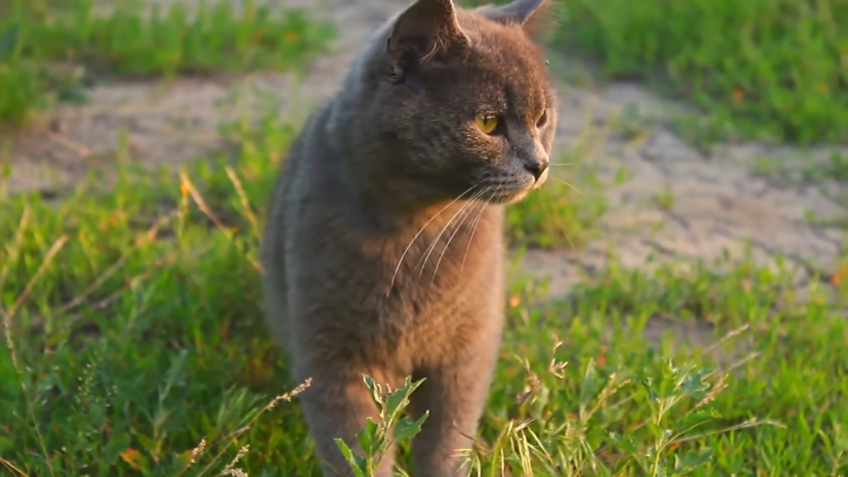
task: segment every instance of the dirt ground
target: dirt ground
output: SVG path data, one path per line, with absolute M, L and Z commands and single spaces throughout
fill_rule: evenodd
M 710 259 L 718 257 L 725 247 L 737 256 L 749 242 L 758 258 L 766 262 L 775 254 L 784 255 L 800 270 L 799 281 L 815 269 L 833 270 L 843 243 L 842 227 L 815 224 L 807 217 L 810 211 L 823 218 L 844 218 L 846 210 L 838 198 L 846 191 L 836 182 L 777 179 L 779 174 L 762 174 L 762 159 L 767 159 L 773 171 L 799 177 L 802 168 L 823 167 L 831 150 L 824 148 L 812 151 L 770 147 L 753 143 L 725 145 L 706 155 L 677 137 L 666 124 L 677 106 L 666 102 L 634 83 L 618 83 L 596 88 L 574 86 L 563 81 L 559 83 L 560 98 L 558 148 L 567 149 L 585 129 L 587 112 L 592 111 L 592 124 L 601 125 L 629 105 L 638 105 L 643 128 L 637 139 L 613 132 L 591 164 L 602 177 L 612 177 L 622 166 L 629 180 L 606 191 L 609 209 L 597 225 L 601 233 L 583 250 L 529 251 L 524 260 L 524 270 L 539 276 L 551 276 L 551 296 L 564 297 L 583 271 L 603 266 L 612 247 L 625 266 L 640 266 L 650 253 L 666 261 L 681 257 Z M 331 54 L 318 58 L 308 69 L 306 81 L 300 83 L 290 74 L 259 74 L 236 79 L 179 79 L 169 83 L 114 83 L 93 88 L 87 105 L 61 108 L 49 128 L 35 129 L 19 140 L 11 155 L 13 165 L 12 192 L 72 185 L 83 178 L 90 168 L 109 168 L 122 131 L 126 130 L 135 159 L 145 164 L 178 164 L 221 146 L 216 127 L 231 112 L 216 105 L 232 95 L 233 87 L 245 82 L 275 97 L 284 116 L 305 116 L 311 107 L 333 93 L 361 41 L 381 22 L 409 3 L 405 0 L 287 0 L 280 5 L 311 8 L 316 16 L 332 20 L 340 32 Z M 569 69 L 569 58 L 558 58 L 557 69 Z

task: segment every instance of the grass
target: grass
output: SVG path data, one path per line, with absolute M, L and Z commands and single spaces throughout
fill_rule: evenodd
M 100 476 L 319 475 L 318 462 L 295 397 L 308 383 L 290 383 L 287 362 L 262 325 L 257 257 L 261 226 L 279 162 L 298 129 L 271 115 L 257 123 L 240 119 L 223 128 L 236 154 L 204 158 L 176 174 L 136 169 L 126 148 L 119 154 L 116 186 L 105 191 L 97 174 L 56 201 L 32 193 L 8 196 L 0 179 L 0 306 L 4 335 L 0 347 L 0 469 L 12 476 Z M 843 310 L 848 300 L 848 265 L 829 277 L 816 277 L 802 294 L 791 267 L 779 261 L 774 268 L 726 259 L 714 264 L 678 263 L 627 271 L 612 262 L 576 286 L 567 300 L 542 301 L 546 283 L 512 270 L 505 341 L 476 445 L 464 453 L 473 476 L 659 476 L 668 475 L 839 476 L 848 474 L 848 326 Z M 33 106 L 70 96 L 85 78 L 113 75 L 167 75 L 296 65 L 318 48 L 329 32 L 295 14 L 267 20 L 212 8 L 196 28 L 186 28 L 187 16 L 179 9 L 147 22 L 131 6 L 105 17 L 82 15 L 84 3 L 72 0 L 64 11 L 44 10 L 41 4 L 17 2 L 14 17 L 0 12 L 0 110 L 0 121 L 25 121 Z M 593 225 L 607 209 L 602 192 L 608 185 L 585 167 L 609 131 L 588 129 L 558 165 L 547 186 L 508 210 L 507 231 L 516 264 L 524 247 L 577 247 L 595 237 Z M 388 395 L 364 378 L 391 424 L 366 426 L 361 435 L 368 448 L 366 455 L 348 454 L 351 465 L 366 475 L 391 439 L 401 440 L 401 472 L 410 467 L 409 440 L 421 423 L 403 419 L 404 401 L 417 384 L 412 382 Z M 631 9 L 646 8 L 643 1 L 603 13 L 624 22 Z M 72 68 L 70 80 L 56 65 L 69 62 L 87 67 L 83 74 Z M 639 137 L 644 126 L 632 119 L 620 131 Z M 689 344 L 680 336 L 692 328 L 707 345 Z M 268 31 L 295 31 L 297 39 L 262 35 Z M 654 199 L 666 207 L 675 199 L 662 191 Z M 669 19 L 695 4 L 670 6 Z M 596 26 L 588 16 L 582 35 Z M 845 161 L 833 159 L 832 168 L 842 170 Z M 576 1 L 575 15 L 589 6 Z
M 166 9 L 154 9 L 148 14 L 139 1 L 118 2 L 108 14 L 97 13 L 95 0 L 42 1 L 13 0 L 10 5 L 0 6 L 0 125 L 19 126 L 31 119 L 34 112 L 60 100 L 84 99 L 84 87 L 109 77 L 132 77 L 194 75 L 225 71 L 238 72 L 262 69 L 291 70 L 303 64 L 304 60 L 323 50 L 334 32 L 330 26 L 308 20 L 301 10 L 293 10 L 273 13 L 265 7 L 258 8 L 248 1 L 243 10 L 238 10 L 228 1 L 201 6 L 193 12 L 180 3 Z
M 754 0 L 741 4 L 732 0 L 694 0 L 683 2 L 663 0 L 575 0 L 562 3 L 561 24 L 552 37 L 553 43 L 595 61 L 602 76 L 609 79 L 636 79 L 646 81 L 668 95 L 685 99 L 708 114 L 679 119 L 678 131 L 698 142 L 745 138 L 804 144 L 820 142 L 844 142 L 848 137 L 848 60 L 844 53 L 848 48 L 848 3 L 840 0 Z M 464 4 L 504 3 L 508 0 L 465 0 Z
M 291 400 L 286 361 L 264 331 L 261 318 L 257 245 L 265 204 L 278 163 L 296 129 L 269 118 L 259 131 L 236 125 L 228 130 L 240 156 L 236 164 L 224 156 L 192 166 L 179 177 L 138 172 L 123 163 L 115 191 L 104 193 L 88 183 L 59 202 L 45 202 L 36 194 L 5 197 L 8 212 L 0 216 L 0 287 L 6 337 L 0 357 L 0 463 L 10 475 L 238 475 L 319 475 L 318 464 L 296 401 Z M 499 469 L 510 468 L 513 475 L 682 475 L 687 468 L 690 475 L 842 475 L 848 470 L 848 401 L 839 397 L 848 392 L 848 324 L 841 312 L 848 289 L 822 287 L 800 301 L 788 271 L 763 269 L 748 262 L 721 275 L 704 266 L 660 267 L 654 272 L 630 272 L 613 266 L 578 287 L 568 301 L 537 304 L 546 284 L 513 273 L 505 344 L 482 425 L 479 445 L 465 453 L 478 475 L 503 475 Z M 643 331 L 655 319 L 677 326 L 702 326 L 717 344 L 711 349 L 687 346 L 669 332 L 657 344 Z M 408 441 L 402 441 L 402 466 L 409 465 Z M 541 190 L 527 203 L 541 205 Z M 541 209 L 524 208 L 525 213 L 544 214 Z
M 507 237 L 513 247 L 526 246 L 550 249 L 567 247 L 580 250 L 589 240 L 597 238 L 596 230 L 593 226 L 605 213 L 608 206 L 605 195 L 606 188 L 621 185 L 626 179 L 626 169 L 620 168 L 612 179 L 601 178 L 597 173 L 594 163 L 610 134 L 618 131 L 621 121 L 619 115 L 599 126 L 593 121 L 594 111 L 590 110 L 585 114 L 581 131 L 565 151 L 556 151 L 559 155 L 551 166 L 549 180 L 539 193 L 530 195 L 507 210 Z
M 531 195 L 508 209 L 506 218 L 508 239 L 513 246 L 524 245 L 548 249 L 564 247 L 579 248 L 595 235 L 593 225 L 604 213 L 607 206 L 600 189 L 604 184 L 592 171 L 583 170 L 576 176 L 571 173 L 567 180 L 555 177 L 536 194 Z M 581 184 L 578 189 L 572 182 Z
M 848 4 L 839 0 L 806 1 L 784 0 L 759 0 L 741 3 L 730 0 L 697 0 L 682 2 L 651 0 L 576 0 L 566 4 L 563 24 L 556 36 L 560 42 L 597 58 L 604 73 L 613 78 L 637 78 L 653 80 L 668 92 L 691 100 L 711 114 L 713 129 L 720 125 L 726 130 L 743 136 L 796 142 L 843 141 L 848 138 L 848 62 L 844 54 L 848 47 Z
M 817 143 L 841 143 L 848 139 L 848 61 L 844 53 L 848 48 L 848 3 L 840 0 L 757 0 L 740 4 L 731 0 L 695 0 L 684 2 L 661 0 L 575 0 L 561 3 L 560 26 L 553 32 L 551 44 L 588 59 L 601 79 L 643 81 L 670 97 L 682 99 L 697 109 L 696 114 L 679 114 L 670 123 L 676 132 L 707 153 L 715 143 L 747 139 L 806 145 Z M 509 0 L 466 0 L 460 3 L 473 6 L 489 3 L 504 4 Z

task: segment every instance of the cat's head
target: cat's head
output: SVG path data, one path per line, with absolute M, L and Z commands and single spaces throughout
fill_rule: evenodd
M 359 106 L 366 109 L 374 139 L 396 154 L 389 154 L 394 176 L 408 183 L 412 189 L 425 189 L 428 194 L 454 198 L 464 193 L 467 199 L 479 191 L 478 198 L 493 203 L 509 203 L 520 199 L 529 191 L 542 185 L 546 181 L 557 117 L 555 96 L 542 51 L 541 40 L 551 17 L 551 0 L 514 0 L 511 4 L 466 10 L 455 7 L 453 0 L 419 0 L 393 19 L 378 44 L 372 45 L 371 56 L 363 74 L 366 100 Z

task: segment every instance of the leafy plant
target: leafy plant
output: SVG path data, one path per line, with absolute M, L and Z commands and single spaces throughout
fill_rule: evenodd
M 424 422 L 429 415 L 429 411 L 425 411 L 415 422 L 402 414 L 409 403 L 409 397 L 424 379 L 412 383 L 410 376 L 406 378 L 402 386 L 393 391 L 385 390 L 369 376 L 364 376 L 364 381 L 371 394 L 373 400 L 377 407 L 379 415 L 378 422 L 369 418 L 366 427 L 356 434 L 356 439 L 362 449 L 362 454 L 358 453 L 349 447 L 342 439 L 336 438 L 336 443 L 346 460 L 357 477 L 373 477 L 376 473 L 379 463 L 395 444 L 412 438 L 419 433 Z

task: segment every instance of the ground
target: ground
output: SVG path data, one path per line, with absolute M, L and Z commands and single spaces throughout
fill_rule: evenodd
M 604 191 L 607 210 L 597 225 L 597 233 L 583 251 L 532 250 L 525 257 L 525 269 L 535 275 L 551 277 L 551 295 L 565 295 L 583 270 L 601 267 L 612 247 L 625 265 L 638 266 L 651 254 L 667 260 L 683 257 L 713 261 L 727 250 L 738 257 L 748 245 L 763 262 L 778 253 L 806 271 L 836 271 L 824 265 L 837 263 L 843 240 L 843 228 L 827 221 L 845 214 L 845 206 L 837 199 L 845 190 L 836 180 L 809 180 L 797 171 L 798 163 L 807 168 L 827 168 L 830 155 L 841 150 L 833 146 L 806 150 L 749 143 L 723 145 L 708 153 L 680 138 L 673 129 L 672 117 L 685 106 L 668 102 L 638 84 L 619 82 L 596 87 L 581 87 L 564 81 L 583 69 L 552 51 L 556 69 L 563 72 L 557 84 L 560 102 L 556 151 L 570 151 L 578 141 L 588 142 L 593 151 L 581 164 L 608 181 Z M 222 147 L 218 126 L 232 110 L 218 106 L 233 94 L 234 87 L 250 85 L 275 99 L 284 117 L 303 117 L 319 102 L 333 94 L 362 40 L 378 25 L 404 5 L 405 1 L 325 0 L 311 9 L 316 16 L 342 26 L 331 55 L 321 56 L 309 66 L 302 83 L 293 74 L 269 73 L 215 80 L 179 78 L 168 83 L 150 82 L 114 83 L 93 89 L 90 104 L 65 108 L 52 120 L 49 132 L 36 128 L 12 151 L 11 191 L 50 190 L 57 182 L 67 186 L 83 180 L 90 168 L 109 168 L 123 131 L 127 133 L 134 160 L 146 165 L 178 164 Z M 625 169 L 627 181 L 614 187 L 609 180 Z M 779 172 L 802 176 L 798 181 L 780 180 Z M 289 1 L 285 7 L 307 7 L 311 2 Z M 761 161 L 768 161 L 772 170 L 762 171 Z M 254 104 L 257 109 L 269 106 L 264 101 Z
M 671 333 L 673 346 L 688 343 L 700 350 L 722 335 L 738 325 L 767 334 L 760 322 L 735 321 L 732 317 L 755 309 L 768 311 L 773 304 L 756 296 L 744 309 L 722 302 L 713 309 L 683 305 L 660 289 L 633 296 L 610 295 L 589 301 L 586 283 L 608 280 L 610 266 L 650 275 L 651 270 L 705 266 L 708 273 L 740 267 L 788 270 L 792 289 L 803 295 L 842 276 L 846 188 L 831 170 L 842 165 L 832 157 L 848 156 L 848 149 L 822 145 L 805 149 L 743 141 L 714 144 L 699 142 L 696 128 L 687 131 L 683 118 L 698 114 L 683 103 L 671 102 L 636 82 L 593 82 L 592 67 L 552 48 L 549 53 L 560 99 L 556 151 L 575 166 L 558 168 L 555 175 L 583 192 L 571 195 L 578 208 L 598 209 L 578 226 L 567 222 L 565 232 L 574 246 L 527 248 L 520 256 L 520 269 L 512 275 L 539 279 L 548 283 L 532 297 L 535 303 L 573 302 L 625 310 L 640 306 L 639 299 L 672 303 L 659 313 L 647 313 L 641 326 L 646 342 L 663 350 L 662 339 Z M 292 73 L 258 73 L 207 78 L 177 78 L 167 81 L 114 81 L 91 89 L 87 104 L 60 107 L 48 121 L 17 134 L 8 155 L 12 166 L 9 188 L 13 194 L 37 190 L 47 199 L 86 180 L 90 170 L 116 171 L 115 157 L 125 136 L 134 162 L 144 166 L 177 166 L 220 150 L 225 143 L 218 126 L 234 116 L 232 98 L 236 89 L 255 88 L 263 93 L 262 99 L 247 99 L 257 118 L 274 106 L 287 118 L 304 118 L 312 107 L 335 91 L 359 44 L 381 22 L 407 4 L 405 0 L 291 0 L 285 6 L 306 6 L 315 18 L 325 18 L 340 27 L 330 53 L 310 61 L 302 81 Z M 627 340 L 608 339 L 613 330 L 596 329 L 594 317 L 582 329 L 576 324 L 563 331 L 577 341 L 582 336 L 598 338 L 590 352 L 603 358 L 607 346 L 627 348 Z M 712 278 L 704 282 L 729 295 L 751 283 L 743 272 L 736 281 L 724 283 Z M 718 362 L 735 363 L 758 344 L 745 341 L 718 358 Z M 688 275 L 658 272 L 665 282 L 677 280 L 680 289 L 690 286 Z M 780 468 L 758 463 L 762 475 L 782 475 Z M 678 320 L 675 304 L 695 316 L 693 320 Z M 846 470 L 838 456 L 832 468 L 834 476 Z M 785 339 L 788 324 L 770 339 Z M 491 418 L 494 423 L 506 422 L 507 415 Z M 619 277 L 622 290 L 633 284 Z M 833 328 L 837 341 L 844 328 Z

